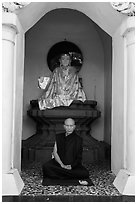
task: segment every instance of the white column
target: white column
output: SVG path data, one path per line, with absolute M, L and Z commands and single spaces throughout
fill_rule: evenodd
M 135 172 L 135 30 L 133 29 L 126 33 L 125 37 L 126 37 L 127 55 L 127 109 L 126 134 L 127 138 L 126 149 L 126 167 L 130 172 L 134 174 Z
M 2 52 L 3 56 L 2 55 L 3 65 L 2 63 L 3 71 L 3 79 L 2 83 L 3 83 L 2 97 L 3 101 L 2 106 L 3 115 L 2 122 L 3 129 L 2 140 L 2 180 L 3 178 L 2 187 L 2 191 L 3 195 L 18 195 L 23 187 L 23 182 L 19 174 L 17 169 L 12 169 L 11 162 L 11 155 L 12 143 L 13 131 L 12 133 L 13 127 L 13 83 L 14 77 L 13 79 L 14 67 L 14 62 L 15 44 L 15 40 L 17 32 L 17 30 L 16 21 L 12 22 L 12 19 L 15 19 L 15 14 L 6 14 L 3 19 L 2 30 L 2 44 L 3 48 Z
M 124 84 L 125 87 L 124 92 L 125 97 L 124 98 L 124 117 L 125 115 L 124 122 L 124 169 L 121 169 L 113 183 L 118 190 L 123 194 L 128 195 L 135 195 L 135 29 L 134 18 L 131 17 L 127 20 L 126 25 L 123 25 L 121 34 L 125 43 L 125 60 L 125 64 L 124 68 L 125 72 L 124 79 L 125 83 Z
M 11 167 L 10 160 L 11 162 L 11 148 L 12 128 L 12 123 L 13 103 L 13 76 L 14 56 L 14 46 L 15 42 L 16 28 L 13 28 L 6 25 L 3 25 L 2 30 L 2 42 L 3 50 L 2 48 L 3 54 L 3 100 L 3 104 L 2 108 L 3 114 L 3 121 L 2 119 L 3 125 L 3 133 L 2 144 L 3 152 L 2 156 L 3 162 L 3 169 L 2 167 L 3 173 L 8 173 Z

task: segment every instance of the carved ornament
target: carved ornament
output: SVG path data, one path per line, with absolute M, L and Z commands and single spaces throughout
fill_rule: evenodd
M 129 16 L 135 16 L 135 2 L 110 2 L 110 3 L 114 9 L 123 14 L 125 14 Z
M 20 9 L 28 5 L 30 2 L 3 2 L 2 5 L 2 11 L 5 12 L 11 12 L 11 13 L 18 9 Z

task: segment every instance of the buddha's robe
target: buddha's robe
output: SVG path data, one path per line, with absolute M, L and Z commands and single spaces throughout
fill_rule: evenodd
M 70 170 L 62 168 L 58 162 L 53 158 L 53 159 L 47 162 L 43 165 L 43 186 L 46 181 L 47 178 L 54 179 L 66 180 L 73 179 L 79 179 L 77 180 L 84 179 L 88 179 L 89 177 L 89 173 L 87 169 L 83 166 L 82 165 L 82 149 L 83 151 L 82 144 L 82 138 L 78 136 L 74 131 L 73 133 L 67 136 L 65 136 L 65 133 L 60 134 L 56 135 L 57 152 L 63 164 L 67 165 L 71 165 L 72 169 Z
M 66 68 L 66 69 L 62 67 L 57 67 L 53 72 L 53 74 L 50 81 L 45 90 L 44 94 L 40 98 L 38 101 L 40 110 L 49 109 L 60 106 L 69 106 L 73 101 L 74 100 L 81 100 L 83 103 L 86 99 L 86 97 L 84 92 L 79 81 L 78 75 L 75 68 L 70 66 Z

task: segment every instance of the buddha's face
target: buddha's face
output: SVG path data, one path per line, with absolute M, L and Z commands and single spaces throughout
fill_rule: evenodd
M 66 118 L 64 125 L 64 129 L 65 129 L 67 134 L 71 134 L 75 129 L 76 125 L 75 127 L 75 121 L 73 119 L 69 118 L 67 120 Z
M 62 55 L 60 61 L 60 62 L 63 66 L 67 66 L 70 65 L 71 60 L 69 55 Z

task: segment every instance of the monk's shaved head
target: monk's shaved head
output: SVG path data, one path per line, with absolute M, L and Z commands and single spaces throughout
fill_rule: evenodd
M 65 126 L 66 125 L 70 124 L 68 125 L 72 124 L 70 125 L 75 125 L 75 123 L 74 119 L 70 118 L 67 118 L 64 122 Z
M 76 125 L 75 127 L 75 123 L 74 119 L 70 118 L 67 118 L 64 122 L 64 128 L 66 131 L 67 135 L 71 134 L 75 129 Z

